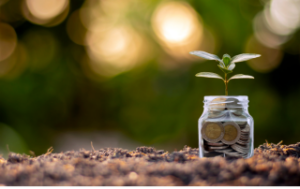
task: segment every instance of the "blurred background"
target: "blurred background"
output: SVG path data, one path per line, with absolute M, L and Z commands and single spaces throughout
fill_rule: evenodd
M 225 52 L 233 56 L 244 52 L 262 54 L 260 58 L 237 64 L 235 73 L 254 75 L 255 80 L 235 80 L 229 83 L 229 95 L 249 95 L 249 111 L 255 122 L 255 147 L 266 141 L 277 143 L 282 140 L 284 144 L 300 142 L 300 81 L 299 77 L 300 63 L 300 0 L 226 0 L 222 1 L 200 0 L 173 1 L 151 0 L 75 0 L 0 0 L 0 154 L 6 155 L 10 151 L 29 154 L 29 149 L 37 155 L 44 154 L 51 145 L 55 152 L 80 149 L 91 149 L 91 140 L 95 148 L 108 147 L 122 147 L 130 150 L 142 145 L 173 151 L 187 145 L 198 148 L 198 129 L 197 122 L 203 110 L 203 99 L 205 95 L 224 95 L 224 84 L 219 80 L 194 77 L 196 73 L 203 71 L 221 73 L 215 61 L 208 61 L 188 54 L 194 50 L 201 50 L 222 56 Z

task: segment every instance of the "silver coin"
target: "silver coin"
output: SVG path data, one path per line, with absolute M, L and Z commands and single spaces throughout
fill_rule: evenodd
M 231 148 L 227 149 L 215 150 L 217 152 L 221 153 L 225 153 L 225 154 L 229 152 L 233 152 Z
M 210 146 L 209 149 L 214 150 L 219 150 L 228 148 L 228 146 Z
M 241 132 L 240 134 L 240 128 L 236 123 L 232 122 L 228 122 L 224 124 L 223 123 L 224 129 L 224 135 L 221 141 L 225 144 L 231 145 L 232 144 L 236 143 L 237 140 L 239 140 Z
M 244 110 L 243 111 L 243 107 L 240 103 L 239 105 L 239 100 L 235 98 L 228 98 L 226 101 L 226 108 L 233 114 L 237 116 L 239 116 L 243 114 Z
M 211 146 L 223 146 L 225 144 L 220 142 L 218 143 L 216 143 L 208 142 L 207 144 Z
M 250 150 L 248 149 L 244 149 L 237 146 L 233 146 L 235 147 L 231 147 L 236 151 L 242 153 L 246 153 Z
M 233 157 L 243 157 L 243 154 L 235 152 L 231 152 L 233 153 L 227 153 L 226 156 Z
M 226 102 L 226 108 L 229 109 L 242 108 L 242 106 L 243 105 L 239 104 L 239 100 L 235 98 L 227 98 L 225 104 Z
M 237 143 L 240 144 L 249 144 L 250 141 L 248 140 L 249 141 L 238 140 Z
M 243 136 L 245 135 L 242 136 L 241 134 L 240 139 L 242 139 L 246 140 L 250 138 L 248 134 L 248 136 Z
M 232 145 L 231 146 L 231 147 L 235 146 L 244 150 L 245 149 L 249 149 L 249 145 L 247 144 L 234 144 Z
M 208 118 L 218 118 L 224 116 L 226 113 L 225 109 L 224 111 L 209 111 L 208 114 Z
M 249 150 L 249 148 L 244 148 L 239 145 L 235 144 L 234 145 L 230 145 L 232 146 L 230 147 L 238 152 L 243 153 L 247 153 Z
M 247 124 L 245 128 L 240 131 L 243 133 L 250 133 L 250 126 Z
M 204 157 L 214 157 L 219 156 L 223 157 L 223 154 L 222 153 L 212 152 L 206 152 L 208 153 L 204 153 Z

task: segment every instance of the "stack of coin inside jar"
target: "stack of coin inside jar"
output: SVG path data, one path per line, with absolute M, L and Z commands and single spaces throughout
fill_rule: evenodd
M 237 99 L 233 98 L 215 98 L 209 103 L 208 110 L 208 114 L 207 118 L 202 123 L 201 133 L 203 140 L 204 156 L 207 157 L 222 156 L 227 157 L 241 157 L 245 158 L 248 156 L 250 145 L 250 127 L 247 122 L 247 118 L 244 113 L 242 106 Z

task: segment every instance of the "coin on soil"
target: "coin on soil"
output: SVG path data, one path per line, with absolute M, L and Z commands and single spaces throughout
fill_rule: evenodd
M 224 144 L 228 144 L 230 145 L 236 143 L 236 142 L 240 137 L 240 128 L 236 123 L 232 122 L 228 122 L 224 124 L 224 136 L 222 140 L 221 140 Z
M 217 122 L 207 122 L 203 124 L 201 131 L 202 136 L 206 141 L 211 142 L 217 142 L 221 140 L 223 138 L 224 134 L 224 129 L 222 124 Z

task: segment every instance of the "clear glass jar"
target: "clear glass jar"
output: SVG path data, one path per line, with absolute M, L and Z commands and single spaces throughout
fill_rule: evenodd
M 253 133 L 254 121 L 248 111 L 248 96 L 204 96 L 204 110 L 200 118 L 198 123 L 199 135 L 199 157 L 213 157 L 217 156 L 228 157 L 237 157 L 248 158 L 253 156 Z

